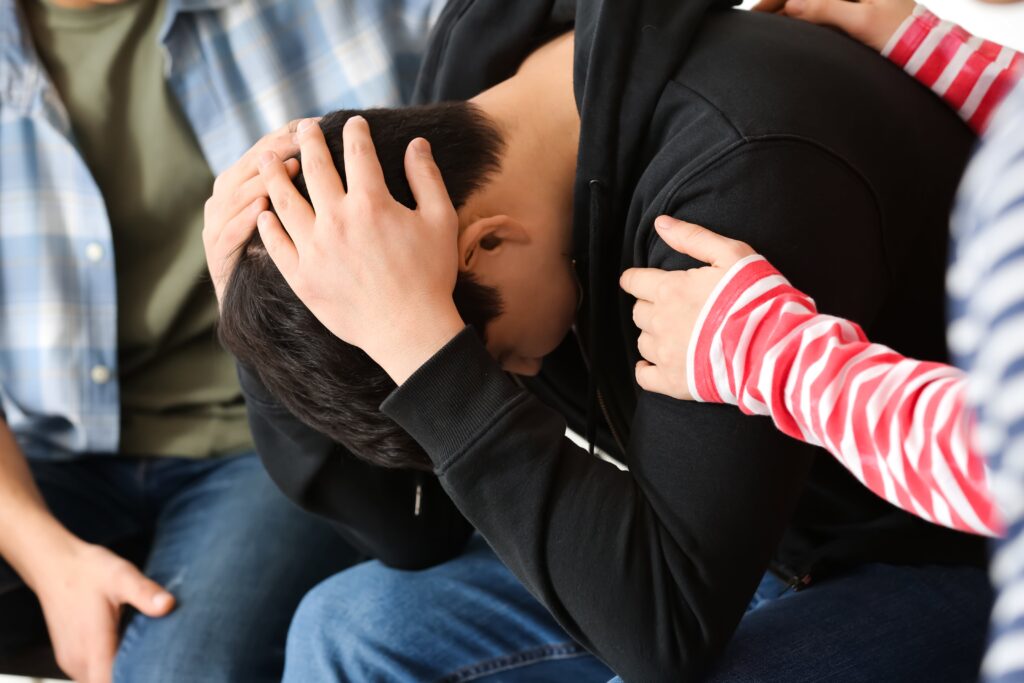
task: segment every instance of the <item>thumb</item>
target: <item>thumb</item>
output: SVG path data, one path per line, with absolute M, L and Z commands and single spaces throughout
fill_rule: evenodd
M 664 214 L 655 220 L 655 228 L 663 240 L 675 250 L 711 265 L 719 265 L 725 262 L 731 263 L 743 257 L 740 253 L 742 246 L 749 250 L 744 243 L 722 236 L 698 225 L 679 220 Z
M 132 566 L 131 573 L 119 587 L 118 597 L 122 603 L 130 605 L 146 616 L 153 617 L 162 617 L 169 613 L 175 605 L 175 598 L 160 585 L 146 577 Z

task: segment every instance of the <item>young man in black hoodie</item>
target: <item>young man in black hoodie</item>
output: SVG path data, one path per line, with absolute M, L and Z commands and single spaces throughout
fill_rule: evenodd
M 355 207 L 362 221 L 405 219 L 411 232 L 447 223 L 440 209 L 403 214 L 388 203 L 382 181 L 358 188 L 352 160 L 370 169 L 365 142 L 349 150 L 350 195 L 326 176 L 323 156 L 306 171 L 315 210 L 289 194 L 283 165 L 266 159 L 262 171 L 299 255 L 279 248 L 284 232 L 265 226 L 263 237 L 289 282 L 328 329 L 362 348 L 400 385 L 382 408 L 423 447 L 439 479 L 366 467 L 274 405 L 255 375 L 243 368 L 256 436 L 278 453 L 290 442 L 308 454 L 266 464 L 280 484 L 307 507 L 335 518 L 346 535 L 391 565 L 417 568 L 458 555 L 473 525 L 569 634 L 629 680 L 679 680 L 710 671 L 722 680 L 819 680 L 830 670 L 841 680 L 968 680 L 981 652 L 987 599 L 979 542 L 923 523 L 873 497 L 831 460 L 776 433 L 772 425 L 713 406 L 678 402 L 638 392 L 631 376 L 637 355 L 630 302 L 616 287 L 621 270 L 635 265 L 677 269 L 695 265 L 662 244 L 650 226 L 664 212 L 718 229 L 745 226 L 736 237 L 756 246 L 824 307 L 860 322 L 871 336 L 925 358 L 944 358 L 941 303 L 945 209 L 967 152 L 971 136 L 952 114 L 871 52 L 820 29 L 765 16 L 709 11 L 708 4 L 654 1 L 623 3 L 593 1 L 576 7 L 572 87 L 580 124 L 567 185 L 555 193 L 551 211 L 572 220 L 565 234 L 584 294 L 576 325 L 581 340 L 569 339 L 548 356 L 529 394 L 506 376 L 491 354 L 531 362 L 548 351 L 547 329 L 515 339 L 521 325 L 502 333 L 500 316 L 487 330 L 492 353 L 461 323 L 450 296 L 459 254 L 442 231 L 418 246 L 414 265 L 354 278 L 358 264 L 389 263 L 401 245 L 380 251 L 380 260 L 352 249 L 308 250 L 309 240 Z M 395 676 L 428 637 L 442 637 L 459 616 L 458 591 L 424 590 L 429 581 L 409 579 L 410 593 L 385 569 L 372 564 L 336 578 L 331 596 L 347 595 L 345 605 L 373 604 L 375 632 L 307 607 L 297 637 L 326 656 L 363 649 L 361 676 Z M 419 82 L 422 101 L 468 98 L 508 79 L 539 44 L 566 26 L 560 3 L 464 1 L 448 5 Z M 513 117 L 533 131 L 539 179 L 563 177 L 550 164 L 567 154 L 565 109 L 539 92 Z M 493 593 L 465 598 L 481 610 L 503 605 L 486 620 L 498 634 L 525 612 L 491 562 Z M 460 223 L 500 215 L 501 177 L 523 139 L 509 134 L 502 169 L 459 214 Z M 628 465 L 628 475 L 589 455 L 562 436 L 566 420 Z M 782 597 L 747 613 L 730 648 L 728 641 L 767 570 Z M 463 654 L 465 666 L 510 652 L 501 638 Z M 429 570 L 435 586 L 453 582 L 463 558 Z M 505 187 L 505 207 L 522 208 L 518 190 L 532 187 L 520 168 L 521 187 Z M 503 124 L 496 87 L 482 109 Z M 508 308 L 517 305 L 506 278 L 493 280 Z M 389 623 L 405 637 L 382 644 Z

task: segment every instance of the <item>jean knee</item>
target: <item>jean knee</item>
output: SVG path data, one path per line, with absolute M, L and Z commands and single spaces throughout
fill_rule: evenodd
M 295 613 L 289 630 L 286 661 L 286 680 L 312 680 L 311 675 L 320 680 L 338 679 L 339 672 L 360 672 L 364 675 L 384 675 L 389 658 L 387 653 L 405 638 L 408 611 L 407 606 L 414 598 L 416 581 L 407 573 L 388 569 L 374 561 L 344 571 L 320 583 L 306 594 Z

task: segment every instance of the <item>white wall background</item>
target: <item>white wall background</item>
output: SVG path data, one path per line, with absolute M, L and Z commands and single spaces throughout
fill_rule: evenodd
M 924 4 L 942 18 L 957 22 L 972 33 L 996 41 L 1013 48 L 1024 51 L 1024 1 L 1015 4 L 1001 5 L 984 3 L 977 0 L 927 0 Z
M 979 0 L 927 0 L 922 3 L 942 18 L 956 22 L 972 33 L 1001 43 L 1024 52 L 1024 0 L 1019 0 L 1017 4 L 1001 5 L 984 3 Z M 755 4 L 757 0 L 745 0 L 742 6 L 748 8 Z

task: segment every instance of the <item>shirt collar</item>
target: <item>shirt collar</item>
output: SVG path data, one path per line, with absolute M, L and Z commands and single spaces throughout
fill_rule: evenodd
M 26 21 L 17 0 L 0 0 L 0 104 L 20 114 L 28 113 L 46 90 L 49 84 L 49 79 L 33 45 Z M 161 43 L 165 41 L 179 14 L 220 10 L 239 3 L 244 0 L 168 0 L 166 14 L 160 36 Z

